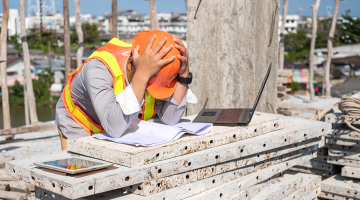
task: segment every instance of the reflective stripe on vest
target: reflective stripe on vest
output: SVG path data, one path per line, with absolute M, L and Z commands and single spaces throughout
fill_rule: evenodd
M 114 78 L 113 83 L 113 87 L 115 95 L 117 95 L 124 89 L 125 85 L 125 78 L 123 72 L 123 67 L 125 63 L 127 58 L 130 54 L 132 44 L 126 43 L 115 38 L 110 41 L 104 46 L 95 51 L 79 68 L 70 73 L 67 77 L 68 82 L 63 91 L 63 101 L 66 109 L 71 118 L 75 121 L 90 134 L 95 134 L 105 132 L 104 128 L 91 120 L 79 107 L 75 105 L 72 99 L 70 90 L 71 82 L 74 76 L 81 70 L 85 63 L 92 59 L 97 59 L 101 61 L 109 70 Z M 145 101 L 142 112 L 144 120 L 147 120 L 156 115 L 155 106 L 155 98 L 149 94 L 145 95 Z

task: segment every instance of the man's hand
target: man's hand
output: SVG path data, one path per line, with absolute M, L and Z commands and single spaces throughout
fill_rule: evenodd
M 139 45 L 134 49 L 132 53 L 133 57 L 133 63 L 136 70 L 134 75 L 138 74 L 142 76 L 141 77 L 145 78 L 147 82 L 153 75 L 154 75 L 164 66 L 174 61 L 175 57 L 175 56 L 165 60 L 161 59 L 166 55 L 172 50 L 173 46 L 174 45 L 171 45 L 159 53 L 163 46 L 166 42 L 168 38 L 163 38 L 156 46 L 152 51 L 151 48 L 156 37 L 156 35 L 153 35 L 148 42 L 146 47 L 142 55 L 140 57 L 138 54 L 139 49 Z
M 188 52 L 183 43 L 178 36 L 174 35 L 173 34 L 173 39 L 176 44 L 175 46 L 180 52 L 182 54 L 177 56 L 178 58 L 181 62 L 181 64 L 179 72 L 178 72 L 181 77 L 187 78 L 189 74 L 188 60 L 188 56 L 189 56 Z
M 135 69 L 135 73 L 133 78 L 131 82 L 132 84 L 134 93 L 139 103 L 142 101 L 146 88 L 147 83 L 151 77 L 157 73 L 162 67 L 174 61 L 175 56 L 165 60 L 162 60 L 163 57 L 169 53 L 172 49 L 174 45 L 170 45 L 170 46 L 159 53 L 163 46 L 166 42 L 168 38 L 163 38 L 156 46 L 152 51 L 151 48 L 156 37 L 156 34 L 150 38 L 144 51 L 141 56 L 138 55 L 139 47 L 138 45 L 132 52 L 133 62 Z

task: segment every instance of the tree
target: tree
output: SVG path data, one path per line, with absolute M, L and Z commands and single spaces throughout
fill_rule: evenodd
M 80 4 L 80 0 L 74 0 L 75 2 L 75 21 L 76 19 L 75 25 L 78 38 L 78 42 L 77 59 L 77 67 L 79 67 L 82 65 L 83 49 L 84 48 L 83 45 L 84 41 L 82 29 L 81 24 L 81 19 Z
M 156 4 L 156 0 L 150 0 L 150 30 L 157 30 L 159 29 L 159 25 L 157 17 L 157 11 Z
M 286 18 L 287 14 L 288 4 L 288 0 L 284 0 L 283 5 L 282 22 L 281 28 L 280 31 L 280 38 L 279 51 L 279 69 L 282 70 L 284 65 L 284 42 L 285 36 L 284 38 L 285 30 Z
M 117 17 L 117 0 L 112 0 L 112 37 L 114 38 L 118 38 L 117 23 L 118 22 Z
M 65 58 L 65 78 L 70 72 L 71 59 L 70 56 L 71 56 L 70 51 L 70 40 L 69 21 L 69 7 L 68 0 L 63 0 L 63 6 L 64 24 L 64 42 L 65 50 L 64 54 Z M 66 82 L 66 77 L 65 80 Z
M 33 88 L 32 81 L 30 66 L 30 62 L 29 51 L 27 42 L 26 38 L 25 17 L 25 0 L 20 0 L 20 9 L 21 33 L 21 37 L 23 52 L 23 57 L 25 69 L 26 83 L 26 94 L 29 107 L 30 113 L 31 124 L 35 124 L 38 123 L 38 119 L 37 115 L 35 99 Z
M 332 55 L 333 41 L 337 20 L 338 13 L 339 7 L 339 1 L 341 0 L 335 0 L 335 8 L 333 16 L 331 28 L 329 34 L 328 40 L 327 42 L 328 54 L 326 63 L 325 80 L 326 94 L 326 98 L 330 98 L 331 97 L 330 84 L 330 67 Z
M 288 33 L 285 37 L 285 49 L 287 49 L 289 55 L 285 56 L 285 59 L 291 62 L 303 61 L 307 60 L 306 57 L 308 56 L 309 52 L 310 44 L 310 40 L 306 35 L 305 31 L 301 30 L 298 30 L 297 33 Z
M 340 24 L 338 28 L 341 32 L 340 41 L 344 44 L 348 44 L 359 43 L 360 41 L 360 20 L 359 18 L 355 19 L 350 16 L 347 13 L 346 15 L 342 15 L 343 19 Z
M 4 127 L 4 129 L 10 129 L 11 127 L 9 100 L 7 82 L 7 64 L 5 60 L 7 57 L 7 33 L 8 25 L 9 13 L 9 9 L 8 0 L 4 0 L 2 1 L 3 5 L 3 9 L 2 26 L 0 38 L 0 56 L 1 60 L 3 60 L 0 65 L 1 81 L 2 103 L 3 115 L 4 123 L 3 121 Z
M 81 26 L 83 31 L 83 40 L 84 44 L 96 44 L 100 43 L 100 33 L 97 29 L 97 26 L 94 24 L 87 23 L 83 23 Z M 70 39 L 71 43 L 78 43 L 78 37 L 77 32 L 72 32 Z
M 312 36 L 311 43 L 309 61 L 309 81 L 310 95 L 310 99 L 312 102 L 315 98 L 315 94 L 313 82 L 314 72 L 313 65 L 314 53 L 316 41 L 317 31 L 317 13 L 320 3 L 321 0 L 316 0 L 316 2 L 312 7 L 313 11 L 313 15 L 312 19 L 313 23 L 312 32 Z

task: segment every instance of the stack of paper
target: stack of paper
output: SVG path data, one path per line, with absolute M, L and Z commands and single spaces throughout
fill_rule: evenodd
M 136 120 L 125 132 L 120 138 L 114 138 L 110 136 L 106 133 L 93 135 L 96 139 L 109 140 L 114 142 L 121 143 L 130 144 L 138 146 L 153 146 L 173 141 L 179 139 L 183 134 L 188 133 L 196 135 L 202 135 L 207 133 L 211 131 L 213 124 L 209 123 L 193 123 L 187 122 L 183 123 L 179 123 L 174 126 L 139 120 Z

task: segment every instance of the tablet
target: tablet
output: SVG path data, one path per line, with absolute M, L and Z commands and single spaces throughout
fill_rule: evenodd
M 97 170 L 113 166 L 113 163 L 103 162 L 105 161 L 100 161 L 88 160 L 84 158 L 65 158 L 67 159 L 62 159 L 54 160 L 39 162 L 35 162 L 34 165 L 41 167 L 71 174 L 76 174 L 91 171 Z

